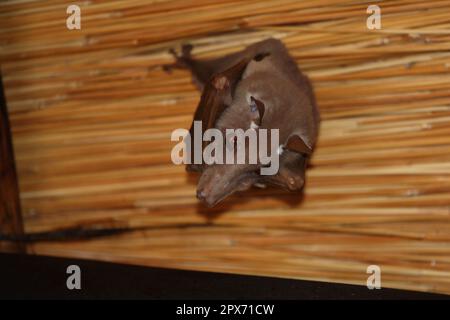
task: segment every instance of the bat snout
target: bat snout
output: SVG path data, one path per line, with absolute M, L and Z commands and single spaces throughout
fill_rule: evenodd
M 203 189 L 199 189 L 198 191 L 197 189 L 197 198 L 209 207 L 213 207 L 215 205 L 217 201 L 212 197 Z
M 206 193 L 202 190 L 197 190 L 197 198 L 202 201 L 205 202 L 206 202 Z
M 211 168 L 210 168 L 204 172 L 200 178 L 197 188 L 197 198 L 209 207 L 213 207 L 218 201 L 222 196 L 225 191 L 226 187 L 228 183 L 223 179 L 224 176 L 222 172 L 217 172 Z
M 245 166 L 227 166 L 223 165 L 223 166 L 210 167 L 205 170 L 200 178 L 197 187 L 197 198 L 207 205 L 209 207 L 213 207 L 225 198 L 237 191 L 243 191 L 249 189 L 256 179 L 256 176 L 249 172 L 242 170 L 248 168 Z

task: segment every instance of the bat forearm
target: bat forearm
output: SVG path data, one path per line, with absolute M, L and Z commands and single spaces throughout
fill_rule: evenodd
M 193 59 L 190 54 L 192 46 L 188 45 L 183 46 L 182 55 L 176 57 L 178 65 L 190 70 L 193 76 L 195 83 L 201 91 L 202 91 L 206 82 L 214 75 L 222 72 L 237 64 L 242 60 L 251 59 L 260 55 L 268 55 L 276 53 L 283 53 L 287 54 L 286 50 L 282 42 L 276 39 L 271 38 L 261 42 L 255 43 L 241 51 L 229 54 L 218 58 L 203 60 L 197 59 Z

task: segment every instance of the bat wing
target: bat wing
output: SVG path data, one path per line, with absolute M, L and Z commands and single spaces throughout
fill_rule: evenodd
M 280 158 L 280 167 L 278 173 L 272 176 L 268 176 L 266 179 L 267 183 L 281 187 L 291 191 L 298 191 L 303 187 L 305 180 L 305 172 L 308 159 L 312 152 L 312 149 L 306 145 L 302 138 L 301 138 L 296 134 L 294 134 L 289 137 L 285 146 L 284 147 L 285 150 Z
M 196 140 L 194 129 L 194 121 L 202 121 L 202 134 L 207 130 L 214 127 L 217 120 L 228 106 L 230 104 L 236 87 L 241 78 L 244 71 L 250 59 L 243 59 L 238 63 L 226 70 L 212 76 L 205 84 L 200 101 L 194 115 L 190 130 L 191 142 Z M 187 171 L 202 171 L 204 165 L 200 164 L 191 164 L 187 166 Z M 192 156 L 194 153 L 194 143 L 191 144 L 190 148 Z M 202 146 L 202 153 L 207 144 L 208 143 L 203 141 Z
M 311 104 L 312 112 L 309 122 L 311 126 L 307 128 L 306 133 L 300 134 L 301 128 L 296 132 L 293 132 L 288 138 L 284 146 L 284 152 L 280 159 L 280 168 L 278 173 L 273 176 L 267 177 L 267 183 L 280 186 L 291 191 L 299 190 L 303 187 L 305 179 L 305 173 L 308 161 L 313 151 L 313 146 L 315 143 L 317 136 L 317 132 L 320 119 L 311 83 L 307 77 L 302 75 L 299 82 L 299 86 L 305 88 Z M 305 141 L 309 141 L 308 145 Z
M 279 187 L 286 189 L 290 191 L 296 191 L 300 190 L 303 186 L 305 181 L 305 172 L 307 164 L 307 158 L 304 156 L 291 151 L 286 150 L 283 154 L 290 153 L 290 154 L 286 156 L 282 156 L 280 159 L 280 167 L 278 173 L 272 176 L 264 176 L 261 182 L 271 185 Z
M 269 176 L 263 176 L 262 182 L 271 185 L 280 187 L 292 191 L 298 191 L 303 187 L 305 180 L 305 175 L 308 159 L 312 152 L 312 148 L 309 147 L 299 135 L 294 133 L 288 138 L 286 143 L 283 148 L 284 150 L 280 157 L 279 170 L 275 175 Z

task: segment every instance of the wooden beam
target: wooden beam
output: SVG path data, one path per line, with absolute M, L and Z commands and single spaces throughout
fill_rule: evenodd
M 12 241 L 5 241 L 5 238 L 17 239 L 22 237 L 24 232 L 21 211 L 19 192 L 11 134 L 5 96 L 3 88 L 3 83 L 0 74 L 0 241 L 0 251 L 7 252 L 25 252 L 26 248 L 24 242 Z

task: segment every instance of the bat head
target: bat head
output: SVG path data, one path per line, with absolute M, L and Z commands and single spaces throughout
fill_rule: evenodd
M 228 152 L 231 154 L 234 161 L 238 160 L 238 152 L 241 151 L 244 156 L 244 164 L 233 163 L 231 164 L 214 164 L 203 166 L 203 171 L 198 184 L 197 197 L 209 206 L 213 206 L 228 196 L 237 191 L 243 191 L 248 189 L 260 179 L 261 160 L 255 155 L 255 160 L 252 164 L 250 160 L 251 152 L 257 153 L 257 146 L 250 147 L 250 143 L 258 143 L 257 129 L 261 124 L 264 116 L 265 108 L 264 104 L 250 95 L 248 104 L 247 102 L 236 104 L 237 96 L 232 106 L 231 105 L 224 113 L 221 123 L 215 125 L 221 131 L 223 156 Z M 245 135 L 238 138 L 239 133 L 243 134 L 245 131 L 252 136 L 252 140 L 248 139 Z M 230 128 L 234 133 L 226 133 Z M 238 112 L 235 108 L 241 109 Z M 234 131 L 237 129 L 241 131 Z
M 197 197 L 208 206 L 211 207 L 215 205 L 228 196 L 237 191 L 243 191 L 249 189 L 253 184 L 257 182 L 260 176 L 257 167 L 243 164 L 224 164 L 220 165 L 210 165 L 205 168 L 199 180 L 197 190 Z

